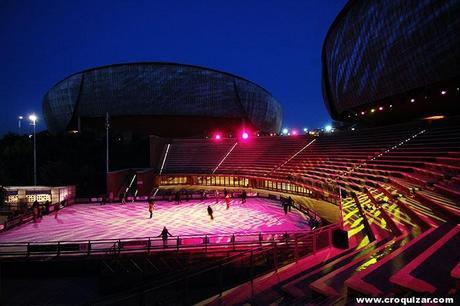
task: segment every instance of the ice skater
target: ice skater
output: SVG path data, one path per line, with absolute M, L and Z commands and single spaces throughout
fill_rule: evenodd
M 289 203 L 288 205 L 287 201 L 283 201 L 282 206 L 283 204 L 283 209 L 285 213 L 286 216 L 288 212 L 288 207 Z
M 213 212 L 212 208 L 208 205 L 207 211 L 209 216 L 210 216 L 211 220 L 214 220 L 213 213 Z
M 288 209 L 290 213 L 291 211 L 291 207 L 293 206 L 294 202 L 292 198 L 291 197 L 290 195 L 287 201 Z
M 163 242 L 163 247 L 167 247 L 168 236 L 171 236 L 172 238 L 172 235 L 168 230 L 166 227 L 165 225 L 160 235 L 156 237 L 161 237 Z
M 33 220 L 36 221 L 37 218 L 39 218 L 39 206 L 38 201 L 34 201 L 32 205 Z
M 181 196 L 180 191 L 177 191 L 175 195 L 175 198 L 176 204 L 180 204 L 181 200 Z
M 242 203 L 246 203 L 247 195 L 246 191 L 244 190 L 243 190 L 241 198 Z
M 230 203 L 231 199 L 230 200 L 230 195 L 227 194 L 225 197 L 226 207 L 227 211 L 230 207 Z
M 155 203 L 154 199 L 149 198 L 151 199 L 148 200 L 149 206 L 150 219 L 152 218 L 154 209 L 155 209 Z
M 50 201 L 46 201 L 45 204 L 45 214 L 49 214 L 50 210 L 49 211 L 50 205 Z

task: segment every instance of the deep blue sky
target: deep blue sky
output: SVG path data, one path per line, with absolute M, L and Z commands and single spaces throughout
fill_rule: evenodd
M 44 94 L 53 84 L 71 74 L 91 67 L 122 62 L 147 61 L 165 61 L 199 65 L 229 72 L 251 80 L 266 88 L 282 103 L 284 111 L 284 126 L 301 128 L 322 126 L 330 121 L 322 100 L 320 80 L 321 68 L 320 58 L 323 39 L 330 25 L 347 0 L 233 1 L 224 0 L 194 1 L 104 1 L 62 0 L 58 1 L 38 0 L 0 0 L 0 135 L 8 131 L 17 131 L 17 116 L 35 111 L 41 117 L 41 100 Z M 40 130 L 46 128 L 43 119 L 39 123 Z

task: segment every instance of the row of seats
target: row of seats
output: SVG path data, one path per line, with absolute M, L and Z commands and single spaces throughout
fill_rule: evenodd
M 223 173 L 236 174 L 240 173 L 264 176 L 267 175 L 291 156 L 307 145 L 314 138 L 305 136 L 297 137 L 262 137 L 256 138 L 250 141 L 239 143 L 219 167 L 218 172 Z
M 352 262 L 345 257 L 336 261 L 334 269 L 326 265 L 321 271 L 329 272 L 317 278 L 293 280 L 287 287 L 303 285 L 308 288 L 302 301 L 307 302 L 313 295 L 318 294 L 328 301 L 342 299 L 346 296 L 390 296 L 408 294 L 443 296 L 455 295 L 457 278 L 453 277 L 460 261 L 460 256 L 456 250 L 460 241 L 459 224 L 460 208 L 457 195 L 460 154 L 460 125 L 455 119 L 426 126 L 414 125 L 400 131 L 386 131 L 389 135 L 384 135 L 386 128 L 359 135 L 354 141 L 342 140 L 339 135 L 335 136 L 336 148 L 347 142 L 348 147 L 343 155 L 327 146 L 316 151 L 302 152 L 303 158 L 284 171 L 327 183 L 332 179 L 349 193 L 343 200 L 343 213 L 351 204 L 363 209 L 355 211 L 358 219 L 367 220 L 368 226 L 362 226 L 366 238 L 355 241 L 356 256 Z M 367 222 L 350 222 L 344 217 L 344 223 L 352 239 L 356 227 Z M 359 143 L 366 143 L 366 138 L 370 145 L 363 149 Z M 330 150 L 325 155 L 323 149 Z M 367 153 L 367 158 L 359 159 Z M 320 139 L 316 144 L 322 144 Z
M 319 295 L 325 299 L 334 300 L 353 295 L 385 296 L 410 292 L 421 294 L 448 295 L 455 291 L 455 282 L 459 275 L 460 253 L 454 249 L 459 246 L 460 192 L 460 122 L 458 117 L 434 122 L 418 122 L 392 126 L 322 135 L 316 138 L 307 136 L 291 137 L 259 137 L 247 143 L 239 143 L 234 147 L 229 143 L 227 153 L 221 152 L 207 161 L 215 163 L 205 167 L 220 173 L 235 173 L 298 181 L 316 188 L 331 191 L 341 195 L 343 223 L 348 232 L 351 248 L 326 265 L 320 263 L 309 276 L 304 273 L 282 285 L 286 302 L 307 303 Z M 183 169 L 190 169 L 205 163 L 188 156 L 186 168 L 175 153 L 176 167 Z M 436 273 L 429 273 L 436 266 Z
M 216 142 L 210 139 L 182 139 L 180 140 L 173 140 L 167 153 L 163 173 L 211 173 L 216 168 L 219 163 L 236 142 L 234 139 L 222 139 L 222 141 Z

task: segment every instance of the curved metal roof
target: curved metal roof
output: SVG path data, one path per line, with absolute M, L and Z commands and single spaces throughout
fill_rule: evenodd
M 45 118 L 50 131 L 56 132 L 68 129 L 70 123 L 78 118 L 103 118 L 107 112 L 112 116 L 144 116 L 146 115 L 179 117 L 177 116 L 239 119 L 250 122 L 256 128 L 263 131 L 278 131 L 281 126 L 281 106 L 267 90 L 252 82 L 240 77 L 213 69 L 190 65 L 156 62 L 138 62 L 103 66 L 85 70 L 71 75 L 55 84 L 45 95 L 43 103 Z

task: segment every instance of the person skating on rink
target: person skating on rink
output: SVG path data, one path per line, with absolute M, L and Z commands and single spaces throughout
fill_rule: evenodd
M 35 222 L 39 217 L 39 205 L 38 201 L 35 200 L 33 203 L 32 207 L 33 219 Z
M 152 218 L 154 209 L 155 209 L 155 203 L 154 199 L 149 199 L 148 201 L 149 207 L 150 219 Z
M 210 216 L 211 220 L 212 220 L 214 219 L 213 214 L 213 209 L 208 205 L 207 211 L 209 216 Z
M 225 197 L 226 207 L 227 211 L 230 207 L 230 203 L 231 199 L 230 200 L 230 195 L 227 194 Z
M 180 191 L 177 191 L 175 194 L 175 198 L 176 204 L 180 204 L 181 200 L 181 196 Z
M 244 190 L 243 190 L 241 198 L 242 203 L 246 203 L 247 195 L 246 191 Z
M 289 205 L 287 201 L 283 201 L 282 206 L 283 204 L 283 209 L 285 213 L 286 216 L 288 212 L 288 207 Z
M 289 212 L 290 212 L 292 207 L 294 203 L 293 199 L 292 199 L 290 195 L 287 202 Z

